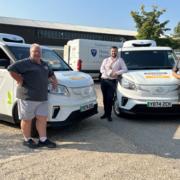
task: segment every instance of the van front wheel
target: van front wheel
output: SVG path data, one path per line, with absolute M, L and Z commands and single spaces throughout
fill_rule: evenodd
M 20 124 L 20 121 L 18 115 L 18 109 L 17 102 L 14 106 L 13 111 L 13 118 L 14 124 L 18 124 L 16 125 Z

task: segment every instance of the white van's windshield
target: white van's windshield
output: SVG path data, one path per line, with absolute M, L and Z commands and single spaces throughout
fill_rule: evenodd
M 53 50 L 47 49 L 43 49 L 42 47 L 42 60 L 48 63 L 49 66 L 55 71 L 67 71 L 72 70 L 64 61 L 61 57 L 56 54 Z M 17 61 L 18 60 L 24 59 L 29 57 L 29 47 L 12 46 L 8 46 L 8 47 L 15 57 Z
M 142 50 L 144 51 L 125 51 L 121 52 L 121 55 L 125 62 L 129 70 L 146 69 L 172 69 L 175 63 L 175 59 L 174 55 L 172 51 L 164 50 L 150 50 L 146 51 Z

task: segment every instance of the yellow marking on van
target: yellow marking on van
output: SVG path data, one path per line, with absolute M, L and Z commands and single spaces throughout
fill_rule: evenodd
M 8 91 L 7 96 L 8 100 L 7 102 L 10 106 L 12 103 L 12 92 Z
M 169 75 L 148 75 L 144 77 L 148 79 L 153 79 L 157 78 L 162 79 L 160 78 L 167 79 L 172 77 Z

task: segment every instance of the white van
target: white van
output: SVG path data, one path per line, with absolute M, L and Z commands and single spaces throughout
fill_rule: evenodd
M 123 48 L 119 49 L 120 55 L 124 60 L 127 66 L 129 71 L 121 76 L 118 82 L 117 87 L 117 91 L 115 100 L 114 105 L 114 110 L 115 114 L 119 116 L 123 114 L 123 113 L 134 114 L 180 114 L 180 106 L 179 97 L 180 85 L 180 81 L 172 76 L 172 69 L 175 63 L 175 55 L 170 47 L 157 47 L 155 42 L 151 40 L 132 40 L 124 43 Z
M 20 36 L 12 34 L 0 33 L 0 42 L 8 42 L 21 43 L 25 43 L 24 37 L 23 39 L 21 36 Z
M 87 73 L 88 73 L 94 78 L 99 78 L 100 76 L 100 67 L 102 63 L 103 59 L 108 58 L 106 57 L 110 56 L 110 50 L 112 46 L 117 46 L 118 48 L 122 47 L 122 42 L 102 41 L 96 40 L 78 39 L 74 39 L 76 40 L 72 40 L 67 43 L 64 48 L 64 60 L 76 71 L 81 71 Z
M 42 47 L 42 59 L 47 62 L 51 66 L 54 71 L 58 81 L 58 90 L 55 92 L 51 90 L 51 87 L 49 87 L 49 107 L 48 124 L 57 126 L 59 125 L 61 126 L 73 123 L 82 119 L 93 115 L 97 113 L 97 103 L 95 90 L 93 81 L 90 75 L 80 72 L 76 72 L 71 69 L 54 51 L 46 47 Z M 29 51 L 30 45 L 21 43 L 0 42 L 0 120 L 5 120 L 14 123 L 19 123 L 16 95 L 16 90 L 17 86 L 16 82 L 12 79 L 7 70 L 7 68 L 10 64 L 15 62 L 21 59 L 29 57 Z

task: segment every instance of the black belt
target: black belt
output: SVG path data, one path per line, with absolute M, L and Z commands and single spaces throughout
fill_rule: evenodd
M 107 81 L 116 82 L 117 79 L 104 79 L 102 78 L 103 81 Z

